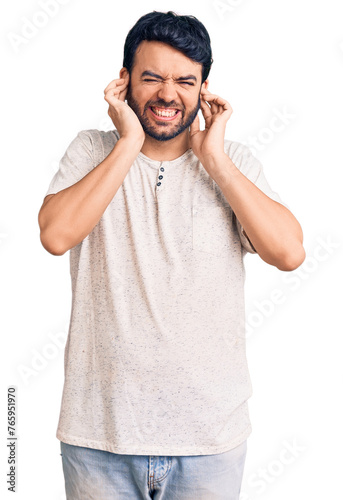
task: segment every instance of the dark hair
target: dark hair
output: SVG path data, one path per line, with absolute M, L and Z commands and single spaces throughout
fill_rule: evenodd
M 128 34 L 125 40 L 123 66 L 131 73 L 134 63 L 134 59 L 137 48 L 141 42 L 145 40 L 150 41 L 154 40 L 166 43 L 178 50 L 194 61 L 202 64 L 202 83 L 205 81 L 209 73 L 213 62 L 210 37 L 204 25 L 194 16 L 178 15 L 171 11 L 166 13 L 154 11 L 141 17 L 131 29 Z

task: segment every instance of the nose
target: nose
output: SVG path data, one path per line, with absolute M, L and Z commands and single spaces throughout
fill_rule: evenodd
M 177 99 L 177 94 L 174 83 L 170 82 L 161 82 L 160 87 L 157 94 L 159 98 L 167 102 L 174 101 L 176 97 Z

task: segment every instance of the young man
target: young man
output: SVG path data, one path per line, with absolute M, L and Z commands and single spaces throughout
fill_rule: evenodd
M 45 249 L 54 255 L 61 255 L 70 249 L 70 267 L 72 282 L 72 311 L 65 353 L 65 379 L 57 437 L 61 442 L 62 462 L 68 499 L 175 499 L 238 500 L 246 453 L 247 439 L 251 432 L 247 401 L 251 395 L 251 385 L 246 362 L 244 330 L 244 273 L 243 258 L 246 252 L 257 253 L 264 261 L 286 272 L 296 268 L 305 260 L 300 224 L 266 181 L 261 164 L 244 145 L 224 138 L 226 125 L 233 110 L 225 99 L 210 92 L 208 76 L 212 63 L 210 39 L 205 27 L 194 17 L 154 11 L 140 18 L 126 37 L 123 66 L 117 79 L 113 80 L 104 91 L 115 130 L 108 131 L 84 130 L 71 142 L 50 185 L 39 214 L 41 241 Z M 199 109 L 205 118 L 205 131 L 199 128 Z

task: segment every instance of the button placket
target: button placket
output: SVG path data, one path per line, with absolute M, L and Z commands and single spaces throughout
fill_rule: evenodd
M 164 175 L 161 174 L 162 171 L 163 173 L 165 169 L 164 168 L 162 165 L 164 164 L 162 162 L 159 168 L 159 170 L 158 181 L 156 185 L 159 186 L 157 187 L 161 186 L 162 182 L 161 182 L 164 176 Z

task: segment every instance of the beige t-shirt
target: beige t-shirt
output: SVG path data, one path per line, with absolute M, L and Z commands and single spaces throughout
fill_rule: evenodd
M 70 269 L 72 284 L 72 308 L 64 361 L 64 383 L 60 415 L 56 437 L 65 443 L 123 454 L 176 456 L 218 454 L 240 445 L 252 433 L 247 404 L 252 392 L 245 351 L 244 272 L 243 258 L 246 252 L 256 253 L 219 187 L 189 148 L 182 156 L 171 161 L 152 160 L 140 152 L 126 176 L 123 183 L 90 234 L 70 251 Z M 116 130 L 106 132 L 94 129 L 80 131 L 67 149 L 45 195 L 55 193 L 76 183 L 108 156 L 120 136 Z M 269 197 L 284 204 L 267 183 L 259 160 L 241 143 L 225 139 L 225 151 L 237 167 Z

